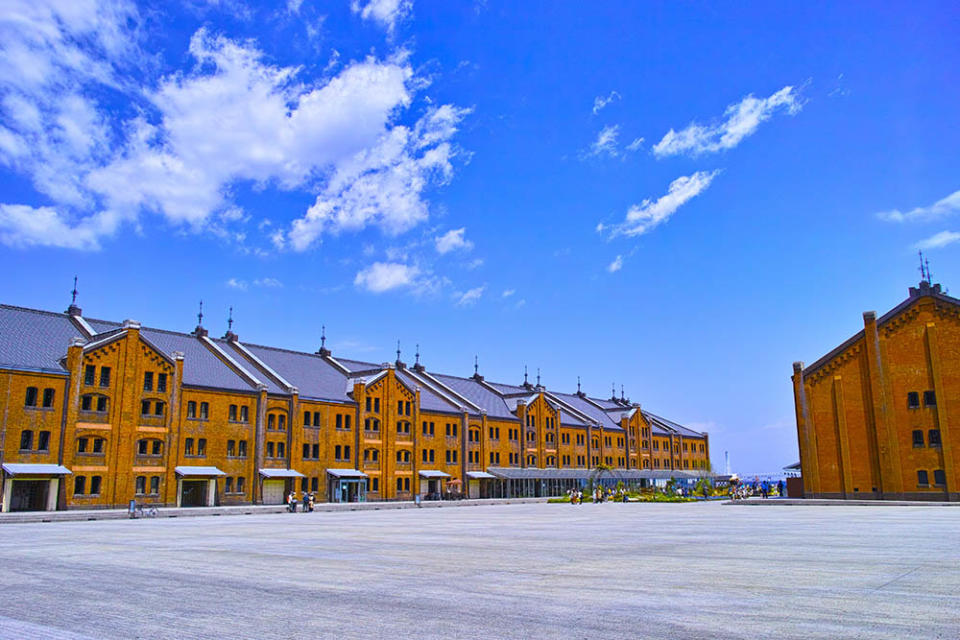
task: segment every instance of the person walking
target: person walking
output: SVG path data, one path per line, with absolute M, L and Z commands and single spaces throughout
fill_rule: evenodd
M 296 493 L 292 489 L 288 495 L 287 500 L 288 508 L 291 513 L 295 513 L 297 509 L 297 504 Z
M 777 484 L 777 487 L 778 497 L 785 497 L 784 494 L 784 483 L 782 479 L 780 479 Z

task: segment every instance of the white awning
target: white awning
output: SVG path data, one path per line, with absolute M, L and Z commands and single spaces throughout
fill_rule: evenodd
M 60 475 L 73 474 L 70 470 L 63 466 L 55 464 L 8 463 L 3 463 L 2 470 L 11 476 L 24 475 Z
M 331 469 L 327 468 L 327 473 L 338 478 L 366 478 L 367 474 L 355 469 L 340 468 L 336 469 Z
M 290 469 L 273 469 L 263 468 L 259 470 L 259 474 L 266 478 L 302 478 L 307 476 L 297 471 Z
M 222 476 L 226 476 L 227 474 L 216 467 L 212 466 L 179 466 L 175 468 L 176 475 L 183 477 L 201 477 Z
M 422 477 L 430 479 L 445 478 L 451 477 L 450 475 L 442 471 L 436 470 L 420 470 L 418 474 Z
M 465 474 L 471 479 L 496 479 L 497 477 L 489 473 L 482 471 L 469 471 Z

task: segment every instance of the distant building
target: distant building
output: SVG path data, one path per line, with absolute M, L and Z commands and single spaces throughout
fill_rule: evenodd
M 315 354 L 242 343 L 231 324 L 222 339 L 209 336 L 199 313 L 197 328 L 187 333 L 84 317 L 74 301 L 64 314 L 0 305 L 0 456 L 3 510 L 125 507 L 129 500 L 158 505 L 195 506 L 282 502 L 287 491 L 313 491 L 321 501 L 399 500 L 455 494 L 479 497 L 554 495 L 592 480 L 650 486 L 674 478 L 688 481 L 709 471 L 708 436 L 654 415 L 622 395 L 603 399 L 553 391 L 527 380 L 515 385 L 487 382 L 476 367 L 471 378 L 431 372 L 417 360 L 411 367 L 400 361 L 379 364 L 334 357 L 323 341 Z
M 908 298 L 878 319 L 874 311 L 863 313 L 864 329 L 812 364 L 793 363 L 793 382 L 804 496 L 818 498 L 960 500 L 960 474 L 958 453 L 960 422 L 960 300 L 944 294 L 926 275 L 918 287 L 910 287 Z

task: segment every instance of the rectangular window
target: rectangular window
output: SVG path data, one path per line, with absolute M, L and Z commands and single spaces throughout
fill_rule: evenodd
M 208 419 L 209 415 L 209 404 L 206 402 L 200 402 L 200 413 L 199 415 L 200 419 L 204 420 Z
M 915 409 L 920 407 L 920 401 L 918 392 L 913 391 L 907 393 L 907 403 L 909 409 Z
M 313 459 L 319 459 L 320 455 L 320 444 L 316 443 L 312 445 L 312 450 L 311 450 Z
M 374 407 L 373 411 L 376 413 L 380 413 L 380 399 L 378 398 L 374 398 Z
M 197 417 L 197 403 L 194 401 L 188 401 L 187 406 L 187 418 L 194 419 Z
M 52 408 L 54 403 L 55 394 L 55 390 L 51 388 L 45 388 L 43 395 L 42 406 L 45 408 Z
M 108 398 L 105 396 L 98 396 L 97 399 L 96 411 L 102 413 L 107 412 L 108 404 Z
M 154 417 L 162 417 L 164 412 L 164 403 L 159 401 L 154 403 Z
M 278 442 L 277 445 L 277 458 L 281 458 L 285 457 L 285 443 L 283 442 Z
M 344 430 L 350 430 L 351 428 L 351 416 L 349 415 L 345 415 L 344 418 Z
M 31 387 L 27 387 L 25 397 L 25 407 L 36 407 L 38 400 L 38 391 L 37 387 Z
M 228 476 L 225 480 L 225 493 L 232 493 L 233 491 L 233 478 Z
M 95 495 L 100 495 L 101 482 L 102 480 L 101 476 L 92 476 L 90 480 L 90 494 Z
M 237 444 L 237 457 L 243 458 L 247 457 L 247 440 L 240 440 Z
M 77 453 L 85 453 L 87 450 L 88 442 L 88 438 L 84 437 L 77 438 Z
M 160 480 L 160 476 L 152 476 L 150 479 L 150 494 L 155 495 L 159 495 Z
M 340 460 L 342 460 L 342 450 L 341 445 L 336 445 L 335 448 L 335 459 L 339 461 Z
M 84 384 L 88 386 L 92 386 L 95 384 L 96 368 L 94 365 L 86 365 L 84 371 Z
M 149 400 L 142 400 L 141 403 L 141 415 L 144 416 L 149 415 L 150 409 L 151 404 Z
M 924 392 L 923 396 L 924 406 L 927 407 L 935 407 L 937 404 L 935 390 L 928 390 Z
M 404 401 L 400 400 L 401 401 L 397 401 L 397 411 L 398 415 L 404 415 Z
M 939 429 L 932 429 L 928 431 L 928 442 L 930 447 L 941 447 L 941 440 L 940 433 Z
M 135 480 L 135 495 L 143 495 L 146 491 L 146 476 L 137 476 Z
M 140 439 L 137 444 L 138 450 L 138 455 L 146 455 L 148 451 L 148 441 L 144 439 Z
M 286 426 L 286 416 L 283 414 L 279 414 L 277 417 L 277 427 L 279 431 L 284 431 Z
M 267 442 L 266 445 L 266 457 L 271 458 L 275 457 L 274 454 L 274 443 L 272 442 Z
M 306 410 L 303 414 L 303 426 L 306 427 L 310 427 L 312 423 L 312 419 L 311 412 L 307 411 Z
M 318 490 L 319 482 L 319 478 L 314 476 L 311 480 L 311 491 L 313 492 L 317 492 Z
M 348 445 L 344 446 L 344 459 L 346 460 L 350 460 L 351 455 L 350 454 L 350 447 L 351 446 Z
M 912 441 L 915 448 L 924 446 L 924 435 L 922 430 L 918 429 L 912 431 Z
M 944 469 L 938 469 L 934 471 L 934 486 L 942 487 L 946 485 L 946 477 Z
M 345 417 L 341 414 L 336 414 L 335 417 L 335 428 L 339 430 L 343 428 L 343 417 Z
M 157 377 L 157 391 L 161 393 L 165 393 L 167 389 L 167 373 L 159 373 Z
M 161 455 L 163 442 L 160 440 L 152 440 L 151 450 L 151 454 L 156 456 Z
M 111 368 L 105 366 L 101 367 L 100 374 L 100 382 L 99 386 L 105 388 L 110 386 Z M 91 482 L 91 488 L 92 486 L 92 480 Z
M 313 427 L 321 427 L 321 412 L 317 411 L 313 413 Z
M 917 470 L 917 482 L 918 486 L 924 487 L 929 486 L 928 472 L 925 470 Z
M 310 446 L 307 442 L 302 445 L 303 452 L 302 450 L 302 458 L 305 459 L 310 459 Z
M 74 495 L 81 495 L 85 494 L 86 488 L 86 477 L 82 476 L 78 476 L 74 478 Z
M 249 420 L 248 415 L 248 406 L 240 406 L 240 421 L 246 424 Z
M 186 438 L 184 442 L 184 455 L 189 456 L 194 455 L 194 438 Z
M 234 457 L 236 453 L 236 440 L 227 440 L 227 450 L 226 455 L 229 457 Z
M 39 431 L 37 441 L 37 451 L 48 451 L 49 447 L 50 431 Z
M 93 443 L 93 454 L 103 454 L 104 450 L 105 439 L 101 438 L 94 438 Z
M 205 438 L 199 438 L 197 442 L 197 456 L 206 456 L 206 446 L 207 442 Z
M 27 451 L 32 449 L 33 439 L 33 432 L 30 430 L 23 430 L 21 433 L 20 450 Z
M 228 421 L 237 421 L 238 415 L 238 409 L 237 405 L 229 405 L 228 412 Z
M 273 430 L 275 429 L 275 425 L 276 417 L 274 414 L 269 414 L 267 417 L 267 429 L 269 430 Z
M 153 379 L 154 373 L 149 371 L 144 373 L 144 379 L 143 390 L 148 392 L 153 391 Z
M 245 477 L 238 477 L 236 480 L 236 485 L 237 493 L 245 493 Z

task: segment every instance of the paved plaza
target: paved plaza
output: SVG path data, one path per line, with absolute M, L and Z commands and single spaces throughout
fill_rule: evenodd
M 461 508 L 4 525 L 0 531 L 0 637 L 21 639 L 396 638 L 944 638 L 960 638 L 960 509 L 931 507 L 784 506 L 758 509 L 695 502 L 690 504 L 516 505 Z

